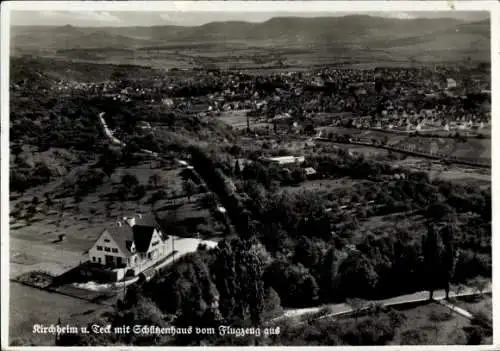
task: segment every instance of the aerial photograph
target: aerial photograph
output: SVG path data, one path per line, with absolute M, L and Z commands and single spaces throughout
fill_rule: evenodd
M 8 345 L 15 346 L 302 346 L 493 345 L 492 261 L 491 104 L 491 17 L 488 11 L 375 12 L 301 11 L 285 4 L 277 11 L 121 11 L 118 2 L 115 10 L 11 11 L 9 66 L 9 184 L 8 287 Z

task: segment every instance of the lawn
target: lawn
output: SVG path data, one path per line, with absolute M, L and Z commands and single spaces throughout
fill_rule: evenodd
M 229 111 L 221 112 L 221 115 L 216 118 L 225 123 L 235 127 L 239 127 L 244 126 L 246 127 L 247 120 L 246 113 L 249 111 L 245 110 L 241 110 L 237 111 Z M 250 120 L 251 124 L 253 123 L 252 119 Z
M 297 186 L 284 186 L 280 188 L 280 191 L 296 192 L 305 191 L 310 191 L 314 192 L 323 191 L 329 191 L 337 189 L 343 189 L 350 188 L 356 184 L 360 184 L 362 181 L 346 177 L 334 179 L 309 180 L 304 182 Z
M 449 309 L 436 302 L 420 302 L 409 305 L 402 305 L 393 308 L 393 313 L 389 313 L 389 310 L 372 310 L 357 316 L 351 315 L 324 318 L 307 321 L 298 325 L 292 320 L 285 321 L 283 325 L 284 330 L 283 335 L 284 345 L 302 346 L 309 345 L 338 345 L 375 346 L 374 342 L 392 346 L 399 345 L 466 345 L 466 336 L 463 328 L 470 325 L 470 321 L 466 318 L 454 313 Z
M 457 306 L 462 308 L 471 313 L 472 315 L 481 314 L 488 316 L 492 319 L 493 308 L 492 303 L 492 299 L 491 295 L 484 295 L 481 299 L 467 297 L 457 298 L 453 299 L 453 304 L 457 305 Z
M 29 345 L 32 343 L 37 346 L 46 346 L 53 345 L 55 336 L 32 333 L 33 329 L 33 325 L 38 323 L 46 325 L 55 324 L 60 317 L 63 324 L 67 323 L 72 326 L 81 326 L 85 325 L 93 318 L 105 311 L 108 307 L 61 295 L 33 288 L 12 282 L 10 283 L 9 338 L 9 344 L 16 342 L 21 345 Z
M 416 307 L 402 310 L 406 320 L 403 324 L 396 332 L 396 334 L 390 345 L 407 345 L 411 344 L 430 345 L 450 345 L 465 344 L 465 335 L 461 328 L 469 325 L 470 321 L 466 318 L 451 312 L 449 309 L 437 303 L 432 303 Z

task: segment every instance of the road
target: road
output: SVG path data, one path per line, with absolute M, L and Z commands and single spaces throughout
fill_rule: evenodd
M 447 156 L 449 155 L 428 153 L 421 151 L 413 150 L 403 147 L 402 148 L 378 144 L 370 142 L 366 142 L 353 140 L 346 141 L 338 140 L 333 140 L 328 138 L 320 137 L 313 138 L 318 141 L 325 142 L 332 142 L 344 144 L 348 144 L 366 146 L 381 149 L 392 151 L 409 155 L 436 160 L 444 160 L 453 164 L 457 164 L 470 166 L 489 169 L 491 168 L 491 164 L 477 161 L 472 159 L 466 159 L 455 157 Z
M 380 300 L 366 301 L 364 309 L 370 308 L 368 306 L 374 304 L 386 307 L 411 303 L 427 301 L 429 298 L 429 291 L 421 291 L 416 293 Z M 299 309 L 290 309 L 285 311 L 283 315 L 272 320 L 274 321 L 286 318 L 294 318 L 310 314 L 319 313 L 325 306 Z M 331 313 L 320 317 L 318 319 L 328 318 L 351 313 L 355 310 L 345 302 L 341 304 L 332 304 L 327 306 Z M 198 239 L 177 239 L 175 243 L 175 249 L 179 251 L 179 245 L 184 245 L 184 240 L 187 250 L 181 250 L 186 253 L 195 250 L 199 244 Z M 108 128 L 103 117 L 104 113 L 100 113 L 99 118 L 105 130 L 106 134 L 111 141 L 116 144 L 125 145 L 114 137 L 112 132 Z M 468 287 L 459 293 L 450 292 L 449 296 L 453 297 L 468 296 L 477 294 L 477 289 Z M 445 299 L 445 290 L 439 290 L 434 292 L 434 300 L 440 301 Z M 446 306 L 456 311 L 460 314 L 471 317 L 470 313 L 455 306 L 445 303 Z M 190 166 L 186 161 L 178 160 L 181 165 Z M 141 151 L 158 156 L 157 154 L 149 150 L 141 150 Z M 202 177 L 193 169 L 194 172 L 203 183 L 205 183 Z M 491 283 L 483 292 L 491 292 Z M 171 262 L 165 263 L 165 265 L 174 261 L 173 257 Z M 180 253 L 177 257 L 184 255 Z M 193 244 L 193 240 L 198 242 Z
M 272 320 L 275 321 L 287 318 L 295 318 L 316 313 L 327 307 L 331 312 L 316 319 L 330 318 L 347 314 L 354 312 L 354 309 L 349 305 L 345 303 L 339 304 L 332 304 L 324 306 L 299 309 L 293 309 L 285 310 L 284 314 Z M 421 302 L 427 301 L 429 298 L 429 291 L 421 291 L 411 294 L 403 295 L 381 300 L 377 300 L 365 301 L 363 309 L 368 309 L 370 305 L 378 305 L 386 307 L 405 304 Z M 450 292 L 449 297 L 459 297 L 475 295 L 478 293 L 476 288 L 466 287 L 460 293 Z M 441 301 L 445 299 L 445 290 L 438 290 L 434 292 L 434 301 Z M 453 306 L 455 311 L 465 316 L 470 315 L 467 311 L 462 311 L 455 306 Z M 491 293 L 491 283 L 483 291 L 483 293 Z
M 113 131 L 109 129 L 106 122 L 104 118 L 104 112 L 100 112 L 98 116 L 100 123 L 104 130 L 106 136 L 112 144 L 121 146 L 125 146 L 125 143 L 115 137 Z M 176 159 L 176 162 L 183 167 L 190 168 L 195 176 L 200 180 L 203 186 L 207 189 L 210 189 L 204 180 L 194 167 L 191 166 L 187 161 L 183 160 Z M 235 232 L 234 226 L 231 221 L 231 218 L 227 217 L 227 223 L 228 229 L 231 234 Z M 157 153 L 150 150 L 144 149 L 139 150 L 154 157 L 161 158 L 161 156 Z M 213 192 L 216 197 L 219 208 L 221 202 L 217 193 Z

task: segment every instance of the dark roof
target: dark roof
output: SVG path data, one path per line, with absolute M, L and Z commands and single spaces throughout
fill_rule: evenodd
M 134 239 L 134 235 L 131 227 L 125 223 L 121 226 L 117 226 L 106 229 L 106 230 L 116 243 L 119 247 L 122 252 L 128 254 L 130 253 L 130 246 Z
M 147 215 L 143 215 L 142 218 L 137 218 L 136 216 L 136 225 L 146 226 L 147 227 L 158 228 L 158 224 L 154 216 L 155 215 L 149 214 L 145 214 Z
M 106 232 L 111 236 L 123 253 L 130 255 L 131 251 L 130 250 L 132 243 L 135 243 L 137 252 L 147 252 L 153 235 L 154 229 L 158 229 L 163 240 L 166 240 L 155 218 L 152 214 L 142 215 L 142 218 L 136 218 L 136 224 L 132 228 L 126 223 L 124 223 L 120 226 L 114 226 L 104 230 L 103 233 Z
M 147 252 L 148 248 L 149 248 L 150 244 L 153 234 L 155 228 L 150 226 L 136 225 L 132 229 L 133 233 L 133 237 L 135 244 L 137 252 Z

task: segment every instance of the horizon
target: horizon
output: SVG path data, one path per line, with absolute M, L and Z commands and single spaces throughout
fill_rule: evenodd
M 234 12 L 230 13 L 219 11 L 205 12 L 201 11 L 139 12 L 98 11 L 11 11 L 11 27 L 61 27 L 68 26 L 80 28 L 117 27 L 150 27 L 169 26 L 192 27 L 202 26 L 211 23 L 239 22 L 246 23 L 264 23 L 272 19 L 281 18 L 334 18 L 354 16 L 365 16 L 377 18 L 386 18 L 398 20 L 432 19 L 436 20 L 443 19 L 448 19 L 467 22 L 478 22 L 491 19 L 488 11 L 449 11 L 427 12 L 420 11 L 404 12 L 359 12 L 355 13 L 347 12 L 304 12 L 300 13 L 294 12 Z

